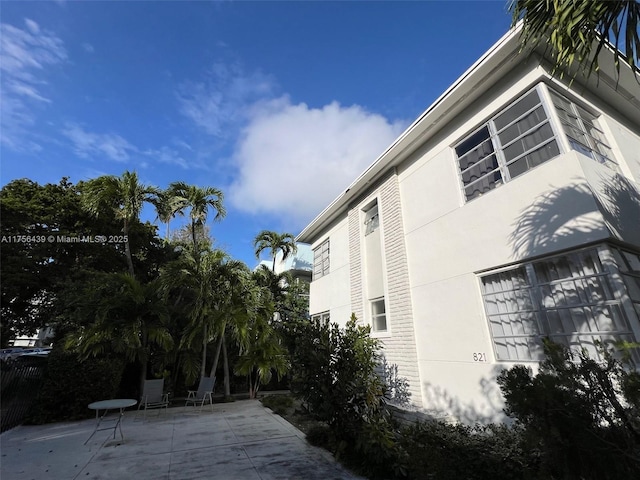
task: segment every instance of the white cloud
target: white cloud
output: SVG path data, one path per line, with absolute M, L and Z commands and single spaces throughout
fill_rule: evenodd
M 237 146 L 233 159 L 239 174 L 229 189 L 229 201 L 236 207 L 249 213 L 275 213 L 287 219 L 288 228 L 299 228 L 316 216 L 325 207 L 379 156 L 401 132 L 404 126 L 397 122 L 391 122 L 381 115 L 368 112 L 360 106 L 344 107 L 335 102 L 320 108 L 310 108 L 304 104 L 293 105 L 287 96 L 256 104 L 250 113 L 250 119 Z
M 191 120 L 208 134 L 221 138 L 230 136 L 229 130 L 233 130 L 246 119 L 247 107 L 257 100 L 270 96 L 274 86 L 271 78 L 258 72 L 246 76 L 238 64 L 230 65 L 217 63 L 207 72 L 206 79 L 201 82 L 185 82 L 180 85 L 177 94 L 181 113 Z
M 158 149 L 154 149 L 146 150 L 143 154 L 148 157 L 156 161 L 167 164 L 171 165 L 175 165 L 180 167 L 184 169 L 188 169 L 188 162 L 174 149 L 165 146 Z
M 81 126 L 73 123 L 67 123 L 61 133 L 72 142 L 74 153 L 83 158 L 90 158 L 105 157 L 110 160 L 118 162 L 127 162 L 135 157 L 139 168 L 147 168 L 151 163 L 158 162 L 178 166 L 185 169 L 190 166 L 185 159 L 176 149 L 166 146 L 142 150 L 117 133 L 97 133 L 88 131 Z M 186 147 L 189 145 L 183 142 Z
M 84 43 L 83 42 L 82 47 L 85 51 L 89 53 L 93 53 L 95 50 L 93 46 L 89 43 Z
M 51 102 L 41 91 L 46 82 L 46 69 L 66 62 L 67 54 L 62 40 L 52 33 L 42 29 L 36 22 L 30 19 L 25 19 L 25 28 L 21 29 L 9 24 L 0 23 L 0 68 L 2 79 L 0 86 L 2 102 L 2 111 L 0 118 L 3 144 L 15 150 L 38 150 L 42 148 L 33 141 L 30 129 L 36 122 L 38 105 Z
M 105 156 L 111 160 L 121 162 L 125 162 L 130 159 L 130 154 L 137 152 L 137 148 L 118 134 L 110 133 L 105 134 L 88 132 L 81 127 L 75 124 L 67 124 L 62 133 L 72 141 L 74 150 L 77 155 L 84 158 L 96 156 Z

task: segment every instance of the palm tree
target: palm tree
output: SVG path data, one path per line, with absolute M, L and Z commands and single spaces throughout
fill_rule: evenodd
M 157 214 L 156 219 L 165 224 L 166 224 L 165 241 L 169 241 L 170 237 L 170 221 L 177 215 L 182 213 L 176 209 L 176 199 L 172 191 L 169 189 L 167 190 L 161 191 L 158 197 L 156 205 L 156 212 Z
M 191 233 L 194 251 L 197 259 L 198 244 L 197 239 L 197 231 L 198 227 L 203 227 L 206 223 L 210 207 L 214 209 L 216 213 L 213 221 L 218 221 L 222 219 L 226 216 L 226 211 L 223 204 L 224 196 L 222 191 L 212 187 L 199 187 L 181 182 L 175 182 L 170 185 L 169 190 L 173 194 L 174 202 L 174 212 L 183 212 L 188 209 L 189 211 Z
M 158 280 L 142 284 L 130 274 L 107 274 L 103 280 L 106 287 L 93 297 L 92 292 L 87 292 L 86 300 L 95 315 L 91 324 L 68 337 L 67 346 L 76 348 L 83 358 L 112 352 L 122 354 L 130 361 L 136 361 L 141 364 L 140 381 L 141 388 L 147 374 L 147 368 L 152 345 L 156 345 L 167 352 L 173 345 L 173 340 L 168 329 L 168 315 L 166 305 L 162 300 Z
M 277 274 L 264 265 L 260 265 L 253 273 L 253 279 L 258 286 L 265 288 L 270 295 L 272 301 L 277 312 L 281 311 L 288 293 L 288 286 L 293 283 L 291 275 L 289 272 L 284 272 Z
M 640 20 L 640 3 L 636 0 L 511 0 L 509 8 L 513 16 L 512 27 L 521 19 L 523 23 L 521 38 L 522 43 L 536 46 L 543 43 L 552 49 L 557 69 L 562 69 L 576 62 L 583 70 L 586 76 L 598 71 L 598 54 L 611 41 L 614 51 L 614 63 L 619 74 L 621 57 L 636 71 L 638 67 L 638 57 L 640 50 L 639 26 Z M 621 36 L 624 40 L 621 46 Z
M 187 350 L 199 344 L 201 349 L 200 375 L 205 376 L 207 346 L 210 341 L 224 333 L 226 323 L 231 316 L 230 307 L 233 301 L 238 302 L 242 295 L 233 295 L 234 283 L 237 277 L 248 273 L 248 269 L 244 263 L 230 259 L 226 253 L 220 250 L 208 250 L 197 255 L 184 249 L 180 259 L 166 266 L 161 273 L 166 290 L 180 290 L 176 301 L 183 304 L 183 311 L 188 320 L 180 347 Z M 217 363 L 217 358 L 213 361 Z
M 90 213 L 97 217 L 104 215 L 110 211 L 114 213 L 116 218 L 123 221 L 123 234 L 125 242 L 125 252 L 130 276 L 135 276 L 129 239 L 130 226 L 139 220 L 143 205 L 146 202 L 156 205 L 160 192 L 158 188 L 140 183 L 136 172 L 125 171 L 120 177 L 109 175 L 96 178 L 87 182 L 83 191 L 83 205 Z
M 291 255 L 297 253 L 297 246 L 295 242 L 295 237 L 289 233 L 280 234 L 273 231 L 263 230 L 255 237 L 254 242 L 256 256 L 259 260 L 261 253 L 265 250 L 270 250 L 271 257 L 273 261 L 272 271 L 275 272 L 275 267 L 277 252 L 282 251 L 282 261 L 286 260 Z
M 220 314 L 217 332 L 218 341 L 210 376 L 215 375 L 221 352 L 223 363 L 225 398 L 230 396 L 230 373 L 227 352 L 227 338 L 234 340 L 239 346 L 241 350 L 247 348 L 248 334 L 248 325 L 260 309 L 261 301 L 264 297 L 263 290 L 254 283 L 250 270 L 244 263 L 237 261 L 229 261 L 221 272 L 221 282 L 219 286 L 226 294 L 224 302 L 218 305 Z
M 290 368 L 286 351 L 276 331 L 265 316 L 257 316 L 250 326 L 248 333 L 248 347 L 240 352 L 240 357 L 235 369 L 236 373 L 249 376 L 249 388 L 250 398 L 256 398 L 259 386 L 267 384 L 272 377 L 272 371 L 276 372 L 280 379 Z

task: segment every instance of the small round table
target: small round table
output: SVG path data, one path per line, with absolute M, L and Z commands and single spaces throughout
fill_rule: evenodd
M 124 438 L 121 427 L 121 421 L 124 414 L 124 409 L 136 405 L 137 401 L 133 399 L 113 399 L 109 400 L 106 400 L 94 402 L 88 405 L 88 409 L 96 410 L 96 425 L 94 430 L 90 436 L 85 442 L 85 445 L 92 438 L 95 433 L 99 431 L 113 429 L 113 435 L 115 440 L 116 429 L 119 429 L 122 441 Z M 119 414 L 113 426 L 100 428 L 100 425 L 107 414 L 111 410 L 116 410 L 119 409 Z M 100 410 L 105 410 L 101 417 L 99 414 Z

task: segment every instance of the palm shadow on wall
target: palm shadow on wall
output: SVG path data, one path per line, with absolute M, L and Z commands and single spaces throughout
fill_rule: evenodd
M 427 412 L 427 416 L 433 419 L 449 420 L 439 412 L 447 412 L 454 418 L 466 424 L 471 425 L 478 422 L 483 424 L 508 422 L 508 417 L 502 411 L 502 395 L 496 380 L 498 375 L 502 372 L 503 367 L 500 363 L 492 366 L 491 371 L 480 379 L 478 385 L 480 389 L 482 399 L 480 403 L 474 402 L 465 402 L 442 387 L 426 382 L 425 386 L 426 399 L 429 403 L 439 406 Z
M 514 258 L 521 260 L 549 254 L 571 247 L 614 238 L 640 248 L 640 192 L 634 184 L 619 174 L 607 180 L 601 179 L 599 192 L 583 182 L 546 192 L 524 210 L 513 226 L 513 231 L 510 237 Z M 479 381 L 484 408 L 472 403 L 465 403 L 442 387 L 426 383 L 426 393 L 430 400 L 465 423 L 500 421 L 508 420 L 506 415 L 486 415 L 487 411 L 498 412 L 502 410 L 499 400 L 502 396 L 495 379 L 506 366 L 499 363 L 494 365 L 490 373 Z M 578 289 L 571 293 L 578 297 L 585 295 Z M 575 325 L 577 332 L 582 331 L 582 325 Z M 567 297 L 566 301 L 570 303 L 571 299 Z
M 574 250 L 582 245 L 608 241 L 620 242 L 640 251 L 640 191 L 638 186 L 620 174 L 615 174 L 608 178 L 600 178 L 588 184 L 577 183 L 545 193 L 522 213 L 514 225 L 510 240 L 513 250 L 514 258 L 526 260 L 568 249 Z M 576 267 L 579 272 L 581 267 L 571 266 L 572 260 L 567 258 L 565 274 L 547 287 L 541 302 L 552 305 L 557 314 L 550 316 L 548 311 L 540 316 L 545 328 L 541 335 L 570 347 L 587 347 L 591 355 L 599 357 L 595 343 L 596 337 L 606 344 L 622 340 L 633 341 L 633 326 L 638 320 L 633 313 L 617 314 L 607 306 L 607 300 L 611 300 L 598 285 L 601 280 L 574 281 Z M 640 351 L 631 355 L 640 360 Z M 584 307 L 585 299 L 591 306 Z M 598 332 L 591 336 L 587 332 Z M 600 312 L 591 313 L 595 308 Z M 611 284 L 611 292 L 616 288 Z
M 523 260 L 549 255 L 562 250 L 574 248 L 580 245 L 605 241 L 609 239 L 617 239 L 640 250 L 640 191 L 632 182 L 617 173 L 609 179 L 600 179 L 599 190 L 595 191 L 583 181 L 546 192 L 525 209 L 514 224 L 510 240 L 514 259 Z M 439 412 L 450 412 L 452 416 L 468 424 L 506 421 L 508 416 L 494 413 L 502 410 L 501 393 L 496 381 L 497 377 L 508 364 L 496 363 L 488 374 L 482 377 L 478 384 L 482 399 L 481 403 L 465 402 L 441 386 L 427 382 L 424 386 L 428 403 L 439 406 L 428 412 L 433 418 L 440 418 Z M 587 294 L 578 287 L 570 295 L 580 298 Z M 583 325 L 575 325 L 576 332 L 582 331 Z M 568 297 L 564 297 L 569 304 L 572 300 Z
M 610 180 L 601 179 L 601 191 L 594 191 L 585 183 L 576 183 L 545 193 L 524 210 L 516 222 L 509 238 L 515 259 L 524 259 L 554 252 L 565 248 L 611 237 L 640 247 L 640 193 L 635 185 L 623 176 L 616 174 Z

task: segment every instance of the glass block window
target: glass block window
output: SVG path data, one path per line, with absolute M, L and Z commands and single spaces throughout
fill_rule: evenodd
M 330 268 L 329 243 L 329 239 L 327 239 L 319 246 L 313 250 L 314 254 L 314 259 L 313 280 L 316 280 L 329 273 Z
M 371 301 L 372 328 L 373 332 L 382 332 L 387 331 L 387 325 L 385 305 L 384 297 L 382 297 Z
M 640 254 L 635 253 L 615 248 L 613 251 L 614 257 L 626 286 L 628 295 L 639 318 L 640 316 Z
M 586 109 L 554 91 L 543 84 L 539 84 L 499 112 L 457 144 L 454 148 L 464 194 L 466 202 L 476 198 L 521 175 L 531 169 L 559 155 L 560 151 L 558 135 L 565 135 L 572 148 L 602 163 L 616 166 L 611 149 L 597 120 L 597 116 Z M 560 124 L 548 114 L 555 109 L 557 113 Z M 546 88 L 553 103 L 548 102 L 543 92 Z
M 602 131 L 599 127 L 595 115 L 550 89 L 551 96 L 562 126 L 572 148 L 577 151 L 607 165 L 617 165 L 613 159 L 613 155 Z
M 638 321 L 638 308 L 631 320 L 621 304 L 624 293 L 639 299 L 636 306 L 640 306 L 640 282 L 640 272 L 627 274 L 633 287 L 626 292 L 616 292 L 611 274 L 603 265 L 598 249 L 592 248 L 524 265 L 502 272 L 486 275 L 481 278 L 483 297 L 497 360 L 532 361 L 542 359 L 541 337 L 548 337 L 553 341 L 577 349 L 585 348 L 593 356 L 597 356 L 595 342 L 636 341 L 629 321 Z M 616 263 L 622 274 L 627 266 L 622 265 L 620 255 L 640 263 L 640 259 L 637 255 L 617 253 Z
M 457 158 L 466 201 L 471 200 L 501 185 L 505 182 L 554 157 L 560 153 L 554 132 L 537 89 L 533 89 L 490 120 L 454 147 Z

